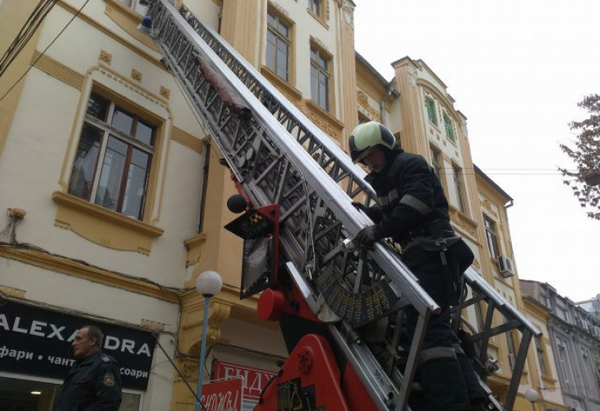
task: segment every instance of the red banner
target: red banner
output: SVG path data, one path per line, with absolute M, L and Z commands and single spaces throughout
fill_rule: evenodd
M 256 401 L 258 400 L 261 392 L 271 378 L 277 374 L 270 371 L 223 362 L 215 360 L 212 365 L 212 375 L 213 379 L 226 379 L 242 377 L 244 382 L 243 390 L 244 398 L 245 399 Z
M 242 379 L 238 378 L 226 380 L 215 381 L 203 384 L 201 401 L 207 411 L 242 411 L 242 396 L 243 384 Z

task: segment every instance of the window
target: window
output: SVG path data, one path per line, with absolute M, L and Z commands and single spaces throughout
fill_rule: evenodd
M 426 108 L 429 121 L 430 121 L 437 126 L 438 124 L 438 120 L 437 115 L 435 109 L 435 103 L 433 99 L 428 97 L 427 97 L 425 101 Z
M 514 337 L 511 331 L 507 331 L 506 334 L 507 349 L 509 364 L 510 369 L 513 370 L 516 364 L 516 348 L 515 344 Z
M 315 48 L 311 48 L 311 90 L 312 100 L 325 110 L 329 111 L 329 60 L 327 56 Z
M 268 68 L 275 73 L 285 81 L 289 81 L 289 69 L 290 41 L 291 36 L 290 29 L 290 25 L 280 19 L 281 18 L 269 10 L 267 13 L 267 44 L 266 63 Z
M 570 321 L 570 316 L 569 318 L 568 310 L 563 300 L 557 299 L 556 302 L 555 310 L 555 314 L 560 318 L 565 321 L 568 322 Z
M 558 367 L 563 378 L 561 384 L 568 392 L 572 390 L 573 387 L 572 384 L 573 379 L 570 366 L 570 359 L 568 356 L 566 342 L 563 340 L 557 338 L 558 358 Z
M 4 376 L 0 376 L 0 409 L 5 410 L 52 410 L 56 405 L 62 385 L 51 382 L 40 381 L 36 377 L 29 379 Z M 122 392 L 122 401 L 118 411 L 138 411 L 140 407 L 141 394 L 137 393 Z M 38 395 L 32 395 L 31 391 L 39 391 Z
M 460 212 L 466 212 L 463 183 L 461 175 L 462 172 L 461 169 L 456 166 L 453 166 L 453 178 L 456 191 L 457 201 L 457 205 Z
M 440 152 L 432 147 L 431 147 L 432 165 L 434 169 L 435 173 L 440 180 L 441 182 L 442 176 L 441 158 Z
M 143 216 L 147 186 L 154 150 L 154 144 L 156 127 L 139 116 L 124 109 L 112 101 L 92 91 L 88 104 L 86 115 L 73 167 L 68 190 L 70 194 L 122 214 L 141 220 Z
M 540 338 L 534 338 L 538 359 L 541 374 L 544 375 L 548 376 L 549 375 L 548 370 L 543 343 Z
M 488 247 L 491 257 L 495 259 L 500 255 L 498 243 L 496 230 L 496 226 L 495 222 L 484 214 L 483 216 L 486 234 L 487 239 Z
M 321 0 L 308 0 L 309 6 L 309 10 L 319 17 L 321 17 L 322 9 Z
M 455 135 L 453 123 L 449 116 L 444 112 L 443 114 L 443 118 L 446 135 L 451 141 L 455 141 Z
M 592 398 L 595 399 L 599 398 L 597 386 L 597 381 L 595 377 L 593 368 L 594 364 L 592 353 L 585 347 L 581 347 L 582 355 L 582 360 L 583 376 L 585 381 L 588 383 L 584 385 L 584 389 L 587 393 L 588 398 Z
M 482 305 L 483 303 L 482 301 L 478 301 L 474 303 L 475 314 L 477 326 L 479 331 L 483 331 L 485 327 L 485 321 L 483 309 Z M 476 299 L 478 295 L 474 290 L 473 293 L 473 298 Z
M 363 114 L 359 112 L 358 115 L 358 125 L 363 124 L 368 122 L 372 120 L 368 118 L 368 117 Z

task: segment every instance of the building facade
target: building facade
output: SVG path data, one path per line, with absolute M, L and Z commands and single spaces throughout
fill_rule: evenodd
M 216 270 L 224 280 L 224 290 L 210 301 L 206 379 L 245 375 L 245 408 L 250 410 L 266 380 L 278 370 L 277 361 L 286 358 L 285 345 L 276 325 L 257 320 L 255 298 L 239 300 L 242 242 L 222 227 L 236 217 L 226 207 L 227 199 L 236 192 L 228 170 L 220 164 L 220 154 L 175 78 L 166 66 L 154 40 L 136 29 L 147 7 L 141 0 L 59 0 L 0 79 L 0 210 L 6 210 L 0 237 L 0 330 L 7 339 L 0 342 L 0 397 L 10 397 L 9 409 L 50 409 L 61 381 L 71 363 L 68 342 L 76 328 L 88 323 L 99 324 L 107 336 L 105 352 L 118 357 L 127 380 L 123 410 L 191 410 L 195 399 L 188 385 L 197 383 L 204 300 L 194 290 L 195 279 L 205 270 Z M 185 5 L 219 33 L 314 123 L 345 149 L 350 132 L 359 122 L 374 120 L 387 124 L 406 150 L 423 155 L 437 171 L 448 197 L 454 227 L 476 253 L 475 268 L 492 286 L 523 313 L 528 309 L 521 296 L 505 210 L 512 199 L 473 165 L 465 116 L 456 109 L 443 81 L 422 61 L 406 57 L 393 63 L 395 75 L 389 82 L 354 50 L 354 3 L 350 0 L 175 0 L 175 7 Z M 31 0 L 0 2 L 0 49 L 6 50 L 39 2 Z M 512 337 L 495 336 L 489 354 L 498 359 L 500 370 L 490 378 L 491 387 L 502 400 L 511 374 Z M 547 374 L 529 369 L 540 367 L 532 349 L 514 410 L 531 409 L 523 394 L 527 388 L 540 386 L 533 376 Z M 464 316 L 477 327 L 483 313 L 472 307 Z M 38 351 L 39 341 L 52 341 L 47 351 Z M 544 396 L 558 410 L 560 400 Z
M 547 325 L 549 338 L 551 342 L 557 370 L 557 374 L 565 404 L 572 409 L 586 410 L 600 410 L 600 323 L 597 318 L 586 311 L 567 298 L 563 297 L 550 284 L 533 281 L 520 280 L 523 293 L 548 310 L 549 314 Z

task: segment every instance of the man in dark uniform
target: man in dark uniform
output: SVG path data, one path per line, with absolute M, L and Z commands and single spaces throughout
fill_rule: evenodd
M 121 386 L 119 366 L 116 360 L 100 351 L 103 339 L 103 335 L 99 327 L 87 325 L 78 330 L 72 345 L 76 362 L 64 382 L 57 402 L 54 411 L 118 411 L 121 401 Z
M 428 411 L 458 411 L 469 410 L 473 401 L 479 401 L 485 396 L 469 361 L 464 355 L 450 326 L 450 306 L 456 304 L 459 290 L 457 290 L 458 278 L 472 262 L 473 254 L 464 241 L 455 234 L 450 224 L 447 201 L 440 182 L 435 173 L 423 157 L 405 152 L 400 148 L 391 132 L 384 126 L 375 122 L 360 124 L 352 133 L 349 140 L 350 151 L 353 161 L 367 165 L 371 171 L 366 178 L 377 194 L 379 205 L 368 207 L 360 203 L 352 203 L 365 213 L 375 224 L 362 228 L 354 241 L 360 246 L 370 246 L 377 240 L 390 237 L 402 247 L 402 259 L 419 280 L 420 284 L 442 309 L 441 314 L 432 316 L 428 325 L 418 365 L 418 372 L 424 395 L 424 409 Z M 419 314 L 411 307 L 406 314 L 406 336 L 410 338 L 414 332 Z

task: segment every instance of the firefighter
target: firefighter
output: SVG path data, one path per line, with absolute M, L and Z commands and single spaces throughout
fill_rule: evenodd
M 368 207 L 360 203 L 352 203 L 376 223 L 362 229 L 354 240 L 358 245 L 366 247 L 383 238 L 390 238 L 402 247 L 402 259 L 419 280 L 420 284 L 442 309 L 440 315 L 433 315 L 429 322 L 418 364 L 418 373 L 424 397 L 424 409 L 428 411 L 459 411 L 472 409 L 470 402 L 480 401 L 484 393 L 468 360 L 464 355 L 450 326 L 450 306 L 457 303 L 459 292 L 457 288 L 458 278 L 472 262 L 473 254 L 464 241 L 454 233 L 449 221 L 448 204 L 439 179 L 423 157 L 403 151 L 390 131 L 384 126 L 376 122 L 368 122 L 358 126 L 349 138 L 349 148 L 352 160 L 366 165 L 371 171 L 365 179 L 374 189 L 378 197 L 379 205 Z M 418 312 L 411 307 L 405 317 L 406 337 L 412 338 L 418 318 Z
M 73 341 L 72 346 L 76 360 L 75 366 L 71 370 L 63 383 L 59 397 L 53 411 L 118 411 L 122 397 L 119 365 L 113 358 L 101 352 L 100 348 L 102 344 L 103 335 L 99 327 L 88 325 L 78 330 Z

